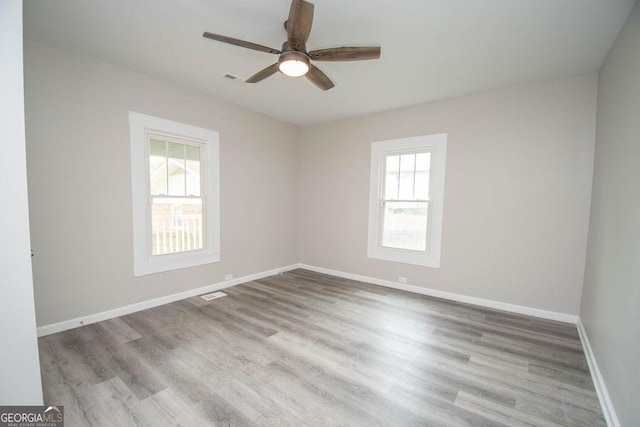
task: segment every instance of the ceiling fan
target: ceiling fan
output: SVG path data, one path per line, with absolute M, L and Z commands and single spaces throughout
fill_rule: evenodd
M 381 48 L 377 46 L 357 47 L 338 47 L 307 51 L 306 44 L 310 34 L 313 20 L 314 8 L 313 4 L 304 0 L 292 0 L 291 6 L 288 18 L 284 23 L 284 27 L 287 33 L 287 40 L 283 43 L 281 51 L 254 43 L 204 31 L 203 37 L 246 48 L 263 52 L 279 55 L 277 63 L 269 66 L 247 79 L 245 83 L 256 83 L 270 76 L 279 71 L 288 76 L 297 77 L 303 75 L 318 87 L 324 91 L 334 87 L 333 82 L 318 68 L 312 64 L 310 60 L 321 61 L 349 61 L 379 59 Z

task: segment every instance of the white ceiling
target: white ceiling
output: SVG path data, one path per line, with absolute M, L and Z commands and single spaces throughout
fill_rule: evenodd
M 25 38 L 95 57 L 157 78 L 176 83 L 290 123 L 301 125 L 324 122 L 502 87 L 592 72 L 598 69 L 633 6 L 633 0 L 315 0 L 315 17 L 307 49 L 348 45 L 381 45 L 381 60 L 338 63 L 315 62 L 334 82 L 336 87 L 324 93 L 304 78 L 288 78 L 279 73 L 257 84 L 245 84 L 222 78 L 229 72 L 246 78 L 277 60 L 277 56 L 220 43 L 201 37 L 205 30 L 280 49 L 286 37 L 282 24 L 288 15 L 290 0 L 26 0 L 24 4 Z

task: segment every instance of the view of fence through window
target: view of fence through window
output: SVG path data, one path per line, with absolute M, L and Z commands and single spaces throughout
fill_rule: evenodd
M 202 154 L 200 145 L 165 139 L 150 137 L 149 142 L 149 187 L 151 211 L 152 251 L 153 256 L 196 250 L 204 249 L 203 232 L 203 201 L 201 195 L 201 164 Z
M 389 155 L 385 157 L 384 191 L 382 204 L 384 217 L 382 235 L 382 246 L 392 248 L 421 251 L 427 251 L 427 237 L 429 194 L 429 177 L 431 153 L 425 152 L 421 153 L 413 153 Z

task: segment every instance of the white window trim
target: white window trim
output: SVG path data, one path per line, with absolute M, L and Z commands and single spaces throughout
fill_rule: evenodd
M 134 260 L 134 277 L 206 264 L 220 261 L 220 187 L 219 134 L 214 131 L 134 112 L 129 112 L 131 152 L 133 226 Z M 206 193 L 203 220 L 205 224 L 205 246 L 203 250 L 156 256 L 149 253 L 150 225 L 150 213 L 148 207 L 148 175 L 147 171 L 148 155 L 147 133 L 166 135 L 202 144 L 204 156 L 203 178 Z
M 436 268 L 440 267 L 444 198 L 445 169 L 446 165 L 447 133 L 375 142 L 371 144 L 370 186 L 368 240 L 368 258 L 384 260 Z M 429 207 L 430 211 L 428 240 L 427 246 L 430 250 L 424 252 L 384 247 L 381 245 L 382 219 L 380 204 L 382 191 L 384 165 L 382 161 L 385 156 L 403 150 L 410 151 L 427 150 L 432 153 L 431 162 L 430 191 Z

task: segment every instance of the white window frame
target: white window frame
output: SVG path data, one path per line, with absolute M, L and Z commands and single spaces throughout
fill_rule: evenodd
M 383 260 L 436 268 L 440 267 L 443 216 L 444 204 L 444 191 L 447 144 L 447 133 L 373 142 L 371 146 L 369 214 L 368 237 L 368 257 Z M 385 156 L 402 153 L 426 152 L 431 154 L 428 212 L 427 241 L 427 249 L 422 251 L 392 248 L 382 246 L 383 207 L 384 175 L 385 166 L 384 161 Z
M 218 132 L 152 116 L 129 111 L 131 154 L 134 264 L 134 277 L 212 263 L 220 261 L 220 181 L 219 136 Z M 188 251 L 154 256 L 151 252 L 151 224 L 148 161 L 149 156 L 148 141 L 150 135 L 177 138 L 186 142 L 198 144 L 202 147 L 203 166 L 201 172 L 204 185 L 202 196 L 204 204 L 203 208 L 204 246 L 202 250 Z

